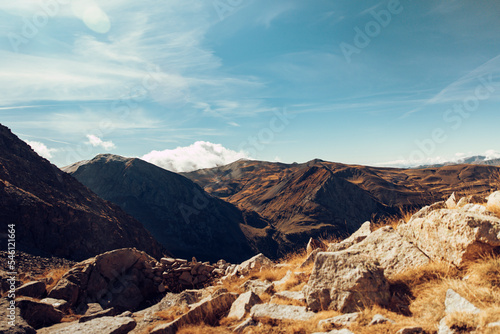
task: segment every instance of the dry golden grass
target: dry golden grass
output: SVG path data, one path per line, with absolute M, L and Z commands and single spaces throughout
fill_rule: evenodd
M 307 304 L 306 303 L 302 301 L 284 298 L 276 296 L 269 302 L 273 304 L 283 305 L 302 306 L 307 306 Z
M 197 325 L 191 325 L 180 328 L 177 332 L 179 334 L 228 334 L 233 333 L 232 331 L 224 327 L 213 327 L 203 324 L 199 324 Z
M 381 228 L 386 226 L 390 226 L 395 229 L 398 227 L 402 220 L 408 223 L 411 218 L 418 210 L 414 209 L 405 208 L 399 207 L 399 213 L 392 216 L 386 216 L 376 220 L 372 219 L 371 221 L 373 225 L 372 229 L 374 231 Z
M 175 320 L 181 316 L 189 311 L 189 307 L 187 307 L 174 306 L 167 309 L 159 311 L 155 313 L 155 316 L 157 316 L 168 322 L 174 321 Z
M 44 273 L 44 277 L 48 278 L 52 278 L 52 283 L 48 284 L 47 287 L 47 291 L 49 291 L 53 288 L 66 272 L 68 272 L 70 268 L 68 267 L 62 267 L 51 270 L 45 274 Z

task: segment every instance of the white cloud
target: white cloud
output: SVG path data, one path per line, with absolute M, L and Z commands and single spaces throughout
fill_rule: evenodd
M 57 149 L 49 148 L 44 144 L 40 142 L 34 141 L 26 141 L 27 144 L 38 154 L 44 158 L 49 159 L 53 157 L 52 153 L 56 153 Z
M 486 158 L 487 160 L 498 159 L 500 158 L 500 152 L 493 150 L 487 150 L 485 153 Z
M 203 141 L 198 141 L 191 145 L 186 147 L 177 147 L 176 149 L 160 151 L 153 151 L 143 156 L 142 159 L 158 166 L 174 172 L 188 172 L 204 168 L 208 168 L 225 165 L 240 159 L 246 159 L 250 157 L 244 152 L 237 152 L 226 148 L 221 145 Z
M 101 147 L 107 150 L 108 150 L 112 149 L 116 147 L 114 143 L 111 141 L 104 141 L 100 138 L 94 135 L 87 135 L 88 140 L 90 141 L 86 142 L 94 147 Z

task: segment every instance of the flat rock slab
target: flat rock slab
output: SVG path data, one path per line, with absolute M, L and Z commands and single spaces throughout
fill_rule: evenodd
M 254 318 L 268 317 L 272 319 L 283 320 L 292 320 L 307 321 L 317 315 L 313 312 L 307 311 L 306 307 L 298 306 L 283 305 L 273 304 L 259 304 L 254 306 L 253 306 L 250 312 L 251 317 Z
M 331 325 L 335 327 L 340 327 L 347 326 L 351 324 L 357 320 L 360 314 L 359 312 L 353 312 L 355 313 L 350 313 L 341 315 L 331 318 L 323 320 L 321 320 L 318 324 L 319 328 L 325 325 Z
M 304 293 L 301 291 L 283 291 L 275 293 L 271 300 L 278 298 L 284 299 L 293 300 L 301 302 L 305 302 L 306 301 Z
M 58 325 L 38 331 L 37 334 L 126 334 L 132 331 L 136 327 L 136 323 L 134 319 L 127 317 L 104 317 L 81 323 L 75 323 L 65 326 Z
M 492 215 L 472 212 L 464 209 L 443 209 L 431 210 L 431 207 L 425 207 L 411 218 L 409 222 L 398 226 L 397 231 L 404 237 L 425 253 L 431 260 L 438 261 L 442 260 L 460 266 L 464 261 L 473 260 L 483 253 L 491 251 L 493 248 L 500 247 L 500 219 Z

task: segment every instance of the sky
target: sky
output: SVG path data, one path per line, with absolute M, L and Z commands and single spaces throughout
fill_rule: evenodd
M 400 167 L 442 162 L 479 154 L 500 158 L 500 19 L 500 2 L 487 0 L 456 1 L 248 0 L 106 0 L 0 0 L 0 122 L 29 144 L 41 155 L 60 167 L 104 153 L 141 158 L 173 171 L 185 171 L 225 164 L 242 158 L 287 162 L 303 162 L 316 158 L 343 163 Z

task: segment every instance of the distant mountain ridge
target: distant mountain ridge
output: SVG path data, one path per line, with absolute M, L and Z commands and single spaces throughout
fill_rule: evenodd
M 194 256 L 198 259 L 216 261 L 221 258 L 234 262 L 243 261 L 261 250 L 276 258 L 278 245 L 274 239 L 276 232 L 267 222 L 256 214 L 241 211 L 231 204 L 208 194 L 199 186 L 184 176 L 171 172 L 137 158 L 126 158 L 114 155 L 102 154 L 91 160 L 77 163 L 63 169 L 91 189 L 101 197 L 118 205 L 141 222 L 153 235 L 157 240 L 176 256 L 187 258 Z
M 496 166 L 500 166 L 500 158 L 496 158 L 492 159 L 487 157 L 488 156 L 480 155 L 475 155 L 477 156 L 473 156 L 465 158 L 459 159 L 458 161 L 454 162 L 446 162 L 439 164 L 422 165 L 415 168 L 432 168 L 448 166 L 453 165 L 466 164 L 483 165 Z
M 309 162 L 300 164 L 288 164 L 257 161 L 238 161 L 225 166 L 200 170 L 183 174 L 200 185 L 209 193 L 217 196 L 235 205 L 241 209 L 252 210 L 273 223 L 288 239 L 298 243 L 305 243 L 308 237 L 321 235 L 326 233 L 342 236 L 352 233 L 365 221 L 377 215 L 388 215 L 398 213 L 400 208 L 420 207 L 434 202 L 448 196 L 454 191 L 463 192 L 486 193 L 492 188 L 491 177 L 500 171 L 500 167 L 472 165 L 447 166 L 440 168 L 410 169 L 382 168 L 342 164 L 315 159 Z
M 139 222 L 127 214 L 117 206 L 103 200 L 75 179 L 35 153 L 32 148 L 12 133 L 7 127 L 0 125 L 0 220 L 4 232 L 7 224 L 16 224 L 16 245 L 19 250 L 25 250 L 29 252 L 80 260 L 114 249 L 128 247 L 135 247 L 157 257 L 161 256 L 164 250 L 152 237 Z

